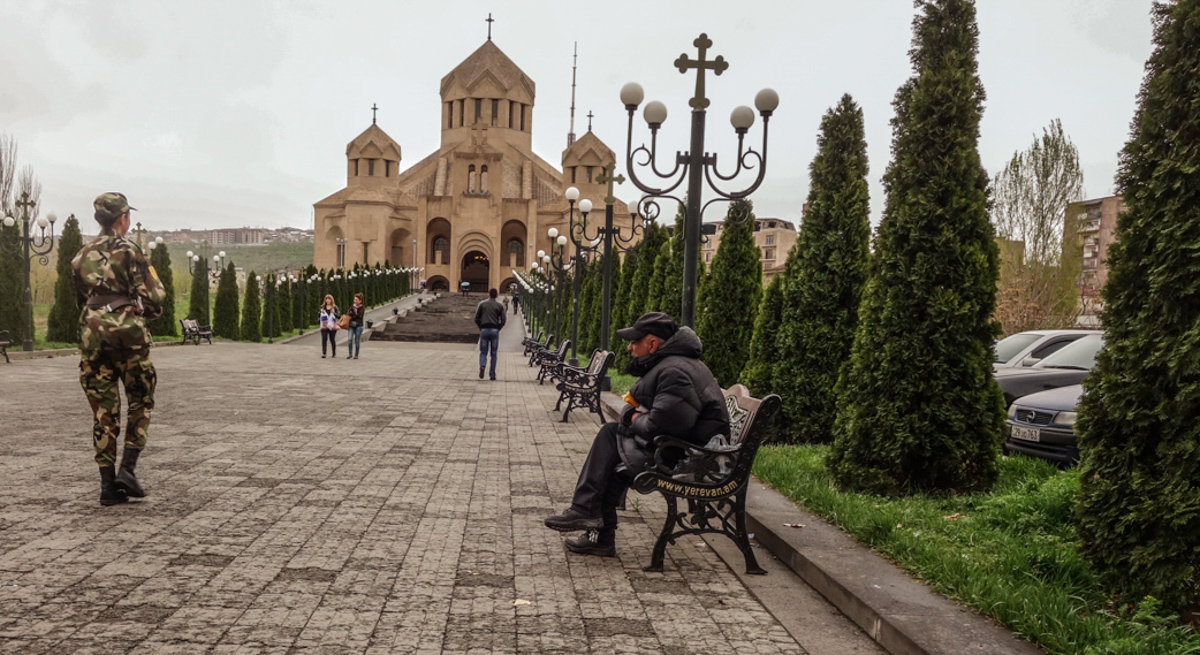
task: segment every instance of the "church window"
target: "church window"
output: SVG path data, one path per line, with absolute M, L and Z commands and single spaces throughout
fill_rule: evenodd
M 480 170 L 479 191 L 482 193 L 488 193 L 488 169 L 487 165 L 482 165 Z
M 354 163 L 354 175 L 357 176 L 360 174 L 359 168 L 359 164 L 360 160 L 355 158 Z
M 775 239 L 774 235 L 766 235 L 765 240 L 766 245 L 774 245 L 774 239 Z
M 576 183 L 576 179 L 577 167 L 571 167 L 571 183 L 574 184 Z
M 375 176 L 375 159 L 368 159 L 368 176 Z
M 458 126 L 464 126 L 464 118 L 465 110 L 464 106 L 465 100 L 458 100 Z
M 524 250 L 522 240 L 515 238 L 511 238 L 507 244 L 507 249 L 509 262 L 509 266 L 518 267 L 522 267 L 525 265 L 524 260 Z
M 490 126 L 498 126 L 499 112 L 499 99 L 491 99 L 491 115 Z
M 510 129 L 514 127 L 514 122 L 517 111 L 516 107 L 517 103 L 510 100 L 509 105 L 509 109 L 508 126 Z
M 474 122 L 479 122 L 482 117 L 482 99 L 477 97 L 474 101 Z
M 430 264 L 446 264 L 449 260 L 449 242 L 447 238 L 443 236 L 439 236 L 434 238 L 430 255 Z M 440 252 L 441 257 L 438 256 Z
M 586 166 L 587 176 L 587 182 L 592 184 L 593 180 L 593 166 Z
M 368 251 L 369 246 L 369 242 L 363 242 L 363 257 L 362 262 L 365 266 L 369 262 L 368 255 L 369 249 Z
M 520 128 L 521 132 L 526 130 L 526 122 L 525 109 L 526 105 L 524 103 L 520 103 Z
M 339 268 L 345 268 L 345 243 L 337 243 L 337 260 Z
M 451 101 L 446 103 L 446 110 L 447 128 L 453 128 L 453 102 Z
M 475 193 L 477 188 L 476 183 L 476 168 L 473 164 L 468 167 L 467 193 Z

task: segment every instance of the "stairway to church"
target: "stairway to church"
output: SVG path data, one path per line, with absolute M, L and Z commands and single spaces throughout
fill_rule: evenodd
M 474 323 L 474 314 L 477 304 L 487 296 L 479 293 L 464 297 L 457 294 L 443 296 L 403 316 L 388 322 L 381 330 L 378 326 L 372 330 L 370 340 L 376 341 L 440 342 L 445 343 L 477 343 L 480 334 Z

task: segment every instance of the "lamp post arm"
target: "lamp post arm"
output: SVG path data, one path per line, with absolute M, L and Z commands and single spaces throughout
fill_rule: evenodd
M 656 161 L 657 145 L 657 130 L 652 130 L 651 141 L 651 147 L 647 148 L 644 144 L 632 149 L 633 111 L 630 109 L 627 134 L 627 143 L 626 170 L 635 186 L 647 194 L 659 196 L 670 193 L 680 186 L 688 177 L 687 163 L 677 155 L 675 167 L 670 171 L 665 173 L 658 170 Z M 663 180 L 676 179 L 667 186 L 662 188 L 657 188 L 650 186 L 639 179 L 635 170 L 636 166 L 649 167 L 654 175 Z
M 764 179 L 767 161 L 767 123 L 764 117 L 763 138 L 761 154 L 752 148 L 742 151 L 741 146 L 742 140 L 739 136 L 739 145 L 738 164 L 733 173 L 727 176 L 720 173 L 717 169 L 715 155 L 712 156 L 712 166 L 705 166 L 705 175 L 708 186 L 715 192 L 727 199 L 734 200 L 747 197 L 759 187 Z M 725 181 L 731 180 L 743 171 L 752 169 L 758 168 L 756 179 L 748 188 L 740 191 L 725 191 L 719 188 L 713 176 Z

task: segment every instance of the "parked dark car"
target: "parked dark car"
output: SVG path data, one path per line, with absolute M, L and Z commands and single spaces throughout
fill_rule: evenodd
M 1072 342 L 1084 336 L 1101 334 L 1101 330 L 1085 329 L 1055 329 L 1053 330 L 1034 330 L 1018 332 L 996 342 L 994 352 L 994 370 L 1013 367 L 1030 367 Z
M 1019 398 L 1009 406 L 1007 421 L 1008 433 L 1002 449 L 1007 453 L 1013 453 L 1045 459 L 1062 466 L 1068 466 L 1078 461 L 1080 453 L 1074 428 L 1076 417 L 1076 409 L 1083 390 L 1081 385 L 1077 384 L 1032 394 Z
M 1101 333 L 1094 333 L 1079 338 L 1046 357 L 1033 366 L 1000 369 L 994 373 L 996 379 L 1003 392 L 1006 405 L 1011 405 L 1017 398 L 1038 392 L 1081 383 L 1094 366 L 1096 356 L 1104 342 Z

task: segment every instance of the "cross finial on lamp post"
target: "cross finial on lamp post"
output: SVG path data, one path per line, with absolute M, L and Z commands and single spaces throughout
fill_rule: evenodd
M 613 183 L 621 184 L 625 182 L 625 178 L 622 174 L 613 175 L 615 168 L 615 162 L 611 162 L 603 167 L 600 173 L 596 178 L 597 182 L 607 185 L 607 193 L 605 199 L 605 204 L 611 204 L 615 202 L 615 198 L 613 195 Z
M 689 105 L 695 110 L 703 110 L 711 103 L 705 96 L 704 73 L 706 69 L 713 70 L 715 75 L 719 75 L 730 66 L 723 56 L 718 56 L 712 60 L 705 60 L 707 49 L 714 44 L 707 36 L 705 32 L 692 42 L 698 49 L 698 59 L 694 60 L 688 59 L 687 54 L 683 53 L 675 60 L 674 64 L 684 75 L 690 67 L 697 69 L 697 74 L 695 90 L 695 96 L 689 100 Z

